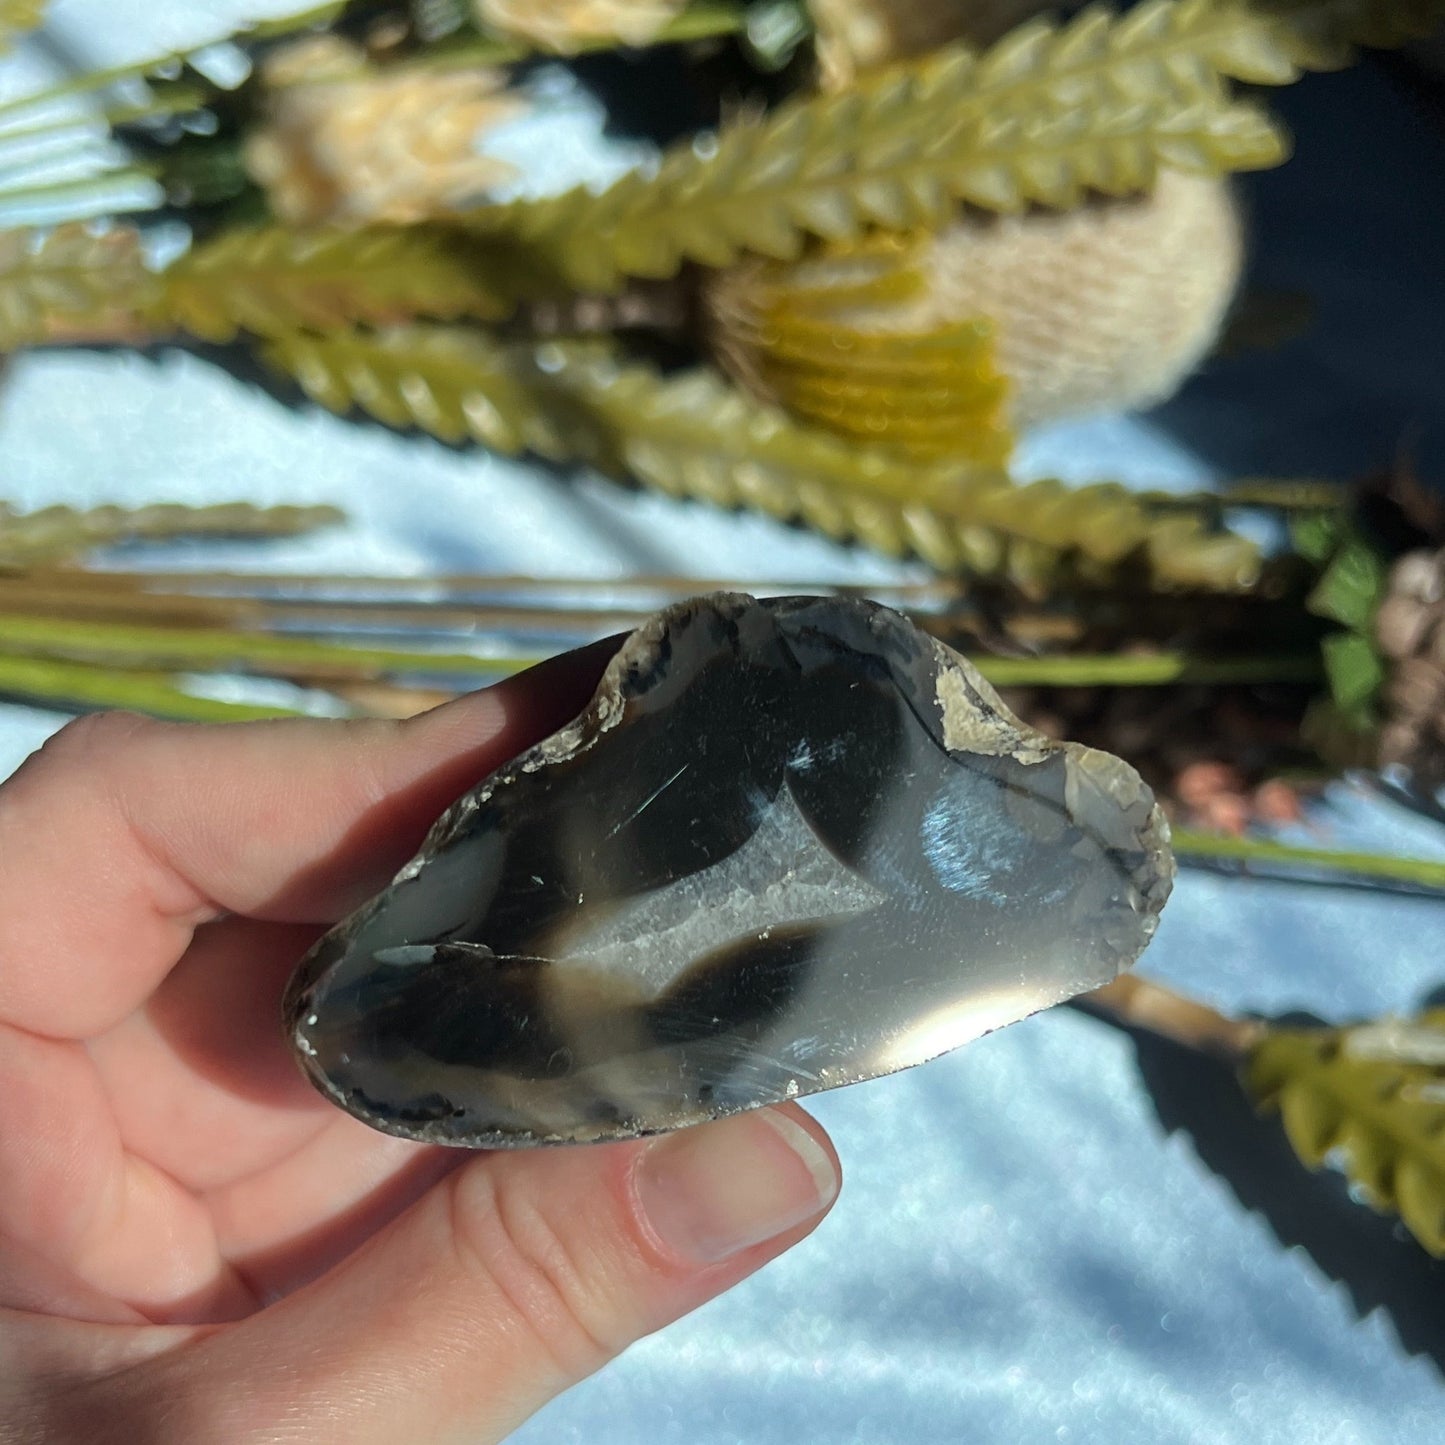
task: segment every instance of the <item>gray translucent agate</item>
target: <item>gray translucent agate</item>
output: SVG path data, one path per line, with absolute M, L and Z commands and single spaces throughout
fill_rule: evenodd
M 1111 979 L 1147 945 L 1173 880 L 1166 825 L 1137 773 L 1110 755 L 1044 739 L 1011 716 L 970 664 L 890 610 L 862 600 L 717 594 L 660 612 L 625 640 L 584 714 L 489 777 L 450 808 L 388 889 L 324 937 L 302 963 L 286 994 L 287 1029 L 308 1076 L 336 1103 L 381 1130 L 421 1140 L 484 1147 L 601 1140 L 662 1131 L 903 1069 Z

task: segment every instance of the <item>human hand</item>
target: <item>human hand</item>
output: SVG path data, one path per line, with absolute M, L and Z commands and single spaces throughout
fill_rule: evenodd
M 316 1095 L 290 1058 L 279 1024 L 279 993 L 296 960 L 320 931 L 386 883 L 448 802 L 486 772 L 578 711 L 599 675 L 598 654 L 576 654 L 407 722 L 286 722 L 200 727 L 105 714 L 71 723 L 0 788 L 0 1439 L 6 1444 L 293 1441 L 490 1442 L 634 1341 L 720 1293 L 804 1236 L 830 1204 L 839 1182 L 837 1159 L 820 1128 L 792 1105 L 740 1116 L 652 1141 L 477 1156 L 376 1134 Z

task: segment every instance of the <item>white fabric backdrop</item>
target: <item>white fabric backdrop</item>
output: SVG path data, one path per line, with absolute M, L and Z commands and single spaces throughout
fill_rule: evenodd
M 1155 1050 L 1141 1054 L 1117 1030 L 1057 1009 L 917 1071 L 814 1100 L 843 1157 L 847 1181 L 838 1207 L 811 1240 L 727 1297 L 643 1344 L 522 1429 L 518 1441 L 670 1445 L 918 1445 L 924 1442 L 1376 1445 L 1438 1438 L 1445 1331 L 1442 1276 L 1400 1233 L 1281 1160 L 1272 1126 L 1251 1126 L 1225 1078 Z M 339 502 L 353 518 L 346 532 L 267 548 L 170 548 L 166 563 L 415 572 L 495 569 L 608 576 L 663 570 L 748 579 L 886 580 L 910 571 L 747 517 L 729 517 L 305 412 L 297 414 L 194 359 L 52 354 L 21 357 L 0 400 L 0 494 L 15 504 L 230 500 Z M 1442 421 L 1438 366 L 1445 316 L 1437 266 L 1442 225 L 1424 199 L 1445 173 L 1445 143 L 1397 84 L 1368 73 L 1309 83 L 1289 99 L 1305 141 L 1298 162 L 1252 185 L 1265 280 L 1310 288 L 1320 312 L 1316 337 L 1279 355 L 1214 366 L 1153 421 L 1106 419 L 1030 439 L 1025 467 L 1191 484 L 1221 468 L 1342 471 L 1378 456 L 1404 423 Z M 1445 907 L 1433 901 L 1185 874 L 1144 967 L 1230 1009 L 1310 1010 L 1332 1019 L 1411 1008 L 1445 980 Z M 56 0 L 55 17 L 78 48 L 140 54 L 163 43 L 194 43 L 245 6 Z M 504 139 L 553 181 L 618 163 L 597 149 L 591 104 L 552 81 L 554 119 Z M 1445 855 L 1445 835 L 1343 788 L 1314 821 L 1334 841 Z M 1200 1148 L 1351 1281 L 1360 1305 L 1305 1252 L 1288 1249 L 1199 1156 Z M 0 706 L 0 776 L 62 721 L 41 710 Z

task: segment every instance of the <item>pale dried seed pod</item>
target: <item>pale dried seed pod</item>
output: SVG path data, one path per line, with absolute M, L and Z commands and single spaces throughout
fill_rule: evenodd
M 1445 598 L 1445 568 L 1439 555 L 1424 549 L 1405 554 L 1396 561 L 1389 573 L 1388 588 L 1390 594 L 1409 597 L 1424 603 L 1435 603 Z
M 400 64 L 381 69 L 369 66 L 362 51 L 335 36 L 320 36 L 287 47 L 268 59 L 262 78 L 269 89 L 268 120 L 247 141 L 244 163 L 279 218 L 296 225 L 411 224 L 462 207 L 514 174 L 507 163 L 479 151 L 485 132 L 517 116 L 525 107 L 520 97 L 505 91 L 506 77 L 502 71 L 472 67 L 448 71 Z
M 1014 383 L 1012 417 L 1016 427 L 1087 413 L 1147 405 L 1169 396 L 1196 367 L 1215 340 L 1235 290 L 1242 262 L 1242 228 L 1226 183 L 1165 170 L 1151 195 L 1123 200 L 1099 200 L 1068 213 L 1034 212 L 1015 217 L 967 217 L 936 239 L 931 270 L 940 314 L 988 316 L 997 328 L 997 365 Z
M 1011 385 L 1010 418 L 1015 428 L 1078 415 L 1147 405 L 1169 396 L 1199 363 L 1218 334 L 1238 281 L 1244 248 L 1239 214 L 1224 182 L 1165 170 L 1152 194 L 1124 199 L 1099 198 L 1069 212 L 1035 211 L 995 218 L 969 210 L 937 235 L 922 238 L 906 252 L 906 263 L 925 283 L 884 304 L 834 307 L 830 314 L 840 325 L 860 332 L 925 334 L 981 319 L 994 329 L 993 363 Z M 811 294 L 825 293 L 833 270 L 845 285 L 849 270 L 848 254 L 823 251 L 796 263 L 748 263 L 712 274 L 705 283 L 704 304 L 720 360 L 740 381 L 774 401 L 760 382 L 755 291 L 761 277 L 775 294 L 793 279 Z
M 1415 597 L 1402 593 L 1394 593 L 1381 603 L 1374 620 L 1376 639 L 1384 656 L 1400 659 L 1413 655 L 1419 648 L 1435 620 L 1430 607 Z
M 1421 549 L 1400 557 L 1389 570 L 1385 595 L 1376 610 L 1372 631 L 1380 651 L 1390 660 L 1389 674 L 1380 695 L 1385 717 L 1379 732 L 1379 760 L 1382 765 L 1398 765 L 1408 769 L 1417 788 L 1429 791 L 1445 783 L 1445 594 L 1445 552 Z
M 1385 697 L 1393 715 L 1400 720 L 1415 723 L 1430 717 L 1445 703 L 1445 670 L 1429 658 L 1416 656 L 1404 660 L 1396 665 L 1385 688 Z
M 1381 726 L 1378 735 L 1378 758 L 1381 766 L 1411 766 L 1417 749 L 1418 729 L 1402 721 L 1394 721 Z

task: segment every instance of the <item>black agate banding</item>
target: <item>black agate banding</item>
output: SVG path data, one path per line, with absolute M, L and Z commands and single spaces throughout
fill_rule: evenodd
M 1039 736 L 1011 715 L 971 665 L 893 611 L 862 600 L 720 594 L 670 607 L 628 636 L 582 715 L 484 780 L 440 817 L 421 850 L 385 891 L 325 936 L 302 962 L 286 993 L 286 1029 L 309 1077 L 334 1102 L 379 1129 L 419 1140 L 482 1147 L 593 1141 L 660 1132 L 899 1070 L 1114 978 L 1148 943 L 1174 876 L 1165 823 L 1136 772 L 1112 756 Z

